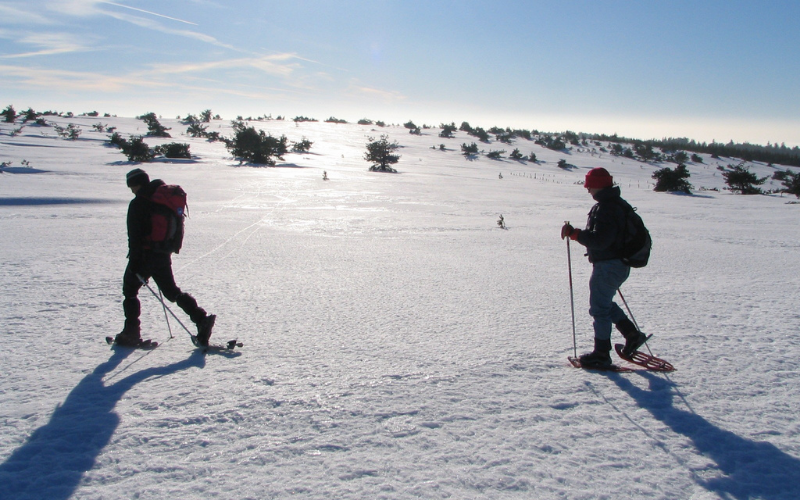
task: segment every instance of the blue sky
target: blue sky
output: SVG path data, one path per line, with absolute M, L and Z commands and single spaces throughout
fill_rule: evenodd
M 331 116 L 354 122 L 363 117 L 397 124 L 408 120 L 433 125 L 467 120 L 474 126 L 507 126 L 548 131 L 569 130 L 623 135 L 637 138 L 688 137 L 704 141 L 800 144 L 800 1 L 736 1 L 567 1 L 375 0 L 371 1 L 253 0 L 0 0 L 0 105 L 12 104 L 18 109 L 108 113 L 131 117 L 152 111 L 167 118 L 211 109 L 227 119 L 259 115 L 307 116 L 323 120 Z

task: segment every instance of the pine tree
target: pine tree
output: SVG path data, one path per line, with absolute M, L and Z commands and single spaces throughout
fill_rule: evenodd
M 167 128 L 160 124 L 155 113 L 151 112 L 136 118 L 143 120 L 148 126 L 148 136 L 161 137 L 171 137 L 167 130 L 171 130 Z
M 4 116 L 4 121 L 7 123 L 14 123 L 17 116 L 14 108 L 12 105 L 8 105 L 0 114 L 2 116 Z
M 369 170 L 377 172 L 387 172 L 396 173 L 397 171 L 390 166 L 398 162 L 401 157 L 393 152 L 400 147 L 396 142 L 389 142 L 388 135 L 383 135 L 377 140 L 372 137 L 368 137 L 368 142 L 366 146 L 367 152 L 364 157 L 365 160 L 372 163 L 372 165 Z
M 794 194 L 798 198 L 800 198 L 800 173 L 796 173 L 789 170 L 786 170 L 782 183 L 786 189 L 783 191 L 789 194 Z
M 283 155 L 287 153 L 287 139 L 285 135 L 278 138 L 266 133 L 262 130 L 257 131 L 254 127 L 246 127 L 242 121 L 234 122 L 234 137 L 231 139 L 225 139 L 226 147 L 234 157 L 239 158 L 242 162 L 246 161 L 257 164 L 263 164 L 272 166 L 276 164 L 276 159 L 282 160 Z
M 656 171 L 652 174 L 652 178 L 657 180 L 654 191 L 661 192 L 682 192 L 690 194 L 693 187 L 687 180 L 691 175 L 685 165 L 679 164 L 674 170 L 667 167 Z
M 722 174 L 727 184 L 732 192 L 738 192 L 745 195 L 756 194 L 761 194 L 762 190 L 756 186 L 763 184 L 769 177 L 759 178 L 746 167 L 744 160 L 737 165 L 728 165 L 729 170 L 725 170 Z

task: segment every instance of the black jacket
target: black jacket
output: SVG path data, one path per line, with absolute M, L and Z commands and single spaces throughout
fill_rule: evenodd
M 147 236 L 151 234 L 151 206 L 153 202 L 149 200 L 158 187 L 165 184 L 161 179 L 155 179 L 148 184 L 141 187 L 134 198 L 130 203 L 128 208 L 127 219 L 128 243 L 129 251 L 128 258 L 132 261 L 141 261 L 144 257 L 145 250 L 149 249 L 146 240 Z
M 621 198 L 621 192 L 619 186 L 604 188 L 593 196 L 597 202 L 589 213 L 586 228 L 579 233 L 576 241 L 587 247 L 587 255 L 590 262 L 618 259 L 622 257 L 622 250 L 624 243 L 623 229 L 627 220 L 627 211 L 628 203 Z

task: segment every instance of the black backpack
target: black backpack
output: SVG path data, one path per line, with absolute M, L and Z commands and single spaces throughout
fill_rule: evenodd
M 626 223 L 623 229 L 623 243 L 621 252 L 622 256 L 621 261 L 632 268 L 641 268 L 646 266 L 648 262 L 652 246 L 652 240 L 649 232 L 642 219 L 631 205 L 620 199 L 619 204 L 625 212 Z

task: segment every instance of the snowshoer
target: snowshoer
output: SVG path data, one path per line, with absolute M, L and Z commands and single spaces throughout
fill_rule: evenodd
M 165 183 L 158 179 L 151 181 L 145 171 L 137 168 L 126 173 L 127 185 L 135 196 L 129 205 L 127 215 L 127 225 L 129 249 L 128 264 L 123 277 L 123 308 L 125 319 L 123 330 L 117 335 L 114 341 L 119 345 L 135 347 L 142 344 L 140 322 L 140 302 L 137 294 L 143 284 L 142 280 L 153 278 L 166 299 L 177 304 L 197 326 L 197 343 L 202 346 L 208 345 L 216 316 L 205 311 L 190 294 L 182 292 L 175 282 L 172 269 L 171 254 L 174 249 L 152 244 L 150 235 L 152 228 L 151 218 L 155 208 L 151 197 L 156 190 Z
M 596 202 L 589 213 L 586 228 L 582 229 L 573 228 L 568 222 L 561 229 L 561 239 L 568 238 L 585 246 L 589 262 L 593 264 L 593 270 L 589 281 L 590 295 L 590 307 L 589 312 L 593 319 L 594 335 L 594 351 L 580 356 L 580 362 L 583 367 L 611 367 L 612 361 L 610 356 L 612 323 L 626 340 L 623 354 L 629 356 L 638 350 L 647 340 L 647 336 L 638 330 L 634 324 L 613 300 L 617 291 L 630 275 L 630 267 L 622 262 L 623 230 L 626 223 L 626 213 L 619 186 L 613 186 L 613 178 L 605 168 L 592 168 L 586 175 L 584 186 Z

